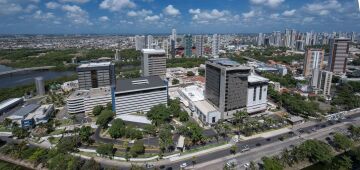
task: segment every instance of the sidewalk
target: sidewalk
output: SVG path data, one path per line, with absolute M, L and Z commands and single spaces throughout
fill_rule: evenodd
M 202 155 L 207 154 L 221 150 L 223 150 L 231 147 L 233 145 L 229 144 L 225 144 L 225 145 L 218 146 L 213 148 L 206 149 L 201 151 L 187 154 L 179 156 L 172 157 L 169 159 L 171 162 L 180 160 L 187 159 L 198 156 Z
M 292 131 L 290 128 L 281 128 L 283 129 L 279 129 L 270 131 L 263 133 L 258 134 L 247 137 L 242 135 L 240 135 L 240 139 L 243 140 L 248 140 L 256 138 L 268 138 L 274 136 Z

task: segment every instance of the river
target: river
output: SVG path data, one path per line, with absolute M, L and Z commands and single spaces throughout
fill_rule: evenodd
M 44 80 L 51 80 L 59 78 L 66 76 L 70 76 L 74 74 L 76 72 L 68 71 L 62 71 L 62 72 L 46 70 L 47 71 L 34 71 L 29 73 L 23 74 L 17 74 L 12 76 L 4 77 L 0 77 L 0 88 L 6 88 L 19 86 L 23 85 L 27 85 L 33 83 L 34 83 L 34 78 L 40 76 L 44 78 Z M 0 72 L 1 72 L 13 70 L 15 69 L 13 68 L 2 65 L 0 65 Z

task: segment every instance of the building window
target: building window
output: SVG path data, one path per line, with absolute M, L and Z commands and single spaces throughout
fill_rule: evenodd
M 257 100 L 256 99 L 256 87 L 254 87 L 253 97 L 253 101 Z
M 259 101 L 260 100 L 262 99 L 262 86 L 260 86 Z
M 215 123 L 216 119 L 216 117 L 212 117 L 212 123 Z

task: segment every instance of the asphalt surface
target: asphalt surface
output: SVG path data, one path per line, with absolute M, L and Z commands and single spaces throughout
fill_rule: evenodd
M 286 133 L 281 134 L 270 138 L 257 138 L 245 141 L 241 141 L 236 144 L 238 149 L 237 152 L 240 152 L 240 150 L 244 145 L 248 145 L 250 147 L 249 148 L 253 149 L 264 146 L 279 142 L 285 142 L 290 138 L 291 138 L 304 134 L 311 134 L 327 127 L 330 127 L 343 122 L 354 122 L 353 118 L 354 119 L 360 117 L 360 113 L 359 113 L 346 117 L 346 119 L 345 119 L 337 121 L 330 121 L 320 122 L 314 125 L 312 125 L 299 129 Z M 208 162 L 212 160 L 219 159 L 230 155 L 230 149 L 225 149 L 227 150 L 222 150 L 199 156 L 196 157 L 196 164 L 199 164 Z M 189 160 L 180 161 L 174 162 L 169 162 L 169 164 L 164 166 L 161 166 L 162 169 L 180 169 L 180 165 L 184 163 L 187 163 L 188 167 L 192 168 L 192 161 L 191 159 Z M 282 148 L 286 148 L 285 144 Z M 265 155 L 267 154 L 263 155 L 261 156 L 267 156 Z

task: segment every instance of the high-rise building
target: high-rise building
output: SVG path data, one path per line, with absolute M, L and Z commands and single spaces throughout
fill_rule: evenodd
M 202 57 L 204 54 L 204 39 L 203 35 L 198 35 L 196 36 L 195 37 L 195 43 L 196 53 L 197 57 Z
M 332 72 L 318 69 L 314 69 L 312 74 L 311 83 L 313 90 L 316 94 L 321 94 L 325 96 L 330 96 L 331 94 L 331 86 L 333 73 Z
M 170 58 L 169 53 L 169 43 L 168 39 L 164 39 L 162 43 L 162 44 L 161 48 L 165 50 L 166 56 L 168 58 Z
M 356 34 L 357 33 L 353 32 L 351 34 L 351 41 L 354 42 L 356 41 Z
M 260 46 L 264 45 L 264 34 L 263 33 L 259 33 L 258 38 L 258 46 Z
M 311 75 L 313 70 L 316 69 L 323 69 L 323 64 L 325 51 L 322 49 L 313 49 L 309 48 L 311 49 L 307 49 L 305 56 L 304 67 L 304 76 L 306 76 L 306 77 Z
M 187 57 L 191 57 L 192 55 L 192 35 L 188 34 L 189 35 L 186 35 L 185 34 L 183 43 L 184 47 L 184 56 Z
M 35 80 L 36 90 L 38 95 L 41 96 L 45 95 L 45 89 L 43 77 L 36 77 Z
M 171 41 L 172 39 L 174 42 L 174 43 L 175 48 L 177 44 L 177 34 L 176 29 L 172 29 Z
M 225 58 L 220 58 L 216 59 L 211 59 L 206 62 L 206 74 L 205 97 L 206 99 L 217 108 L 222 115 L 221 118 L 226 119 L 232 118 L 234 113 L 241 110 L 246 109 L 247 103 L 248 80 L 248 76 L 250 72 L 250 68 L 243 66 L 236 62 Z
M 154 48 L 153 44 L 154 42 L 153 36 L 152 35 L 148 35 L 147 38 L 147 48 L 150 49 Z
M 296 43 L 295 47 L 297 51 L 304 51 L 304 45 L 305 47 L 304 42 L 304 40 L 296 40 L 296 41 L 295 45 Z
M 309 46 L 312 45 L 312 32 L 307 32 L 305 38 L 305 46 Z
M 141 50 L 145 48 L 146 46 L 145 40 L 145 36 L 140 36 L 136 35 L 135 38 L 135 46 L 136 50 Z
M 247 104 L 247 111 L 249 114 L 254 113 L 265 111 L 267 108 L 267 95 L 268 85 L 269 79 L 253 74 L 250 74 L 248 77 L 248 85 Z
M 115 53 L 114 59 L 118 61 L 121 60 L 120 53 L 119 55 L 119 50 L 117 49 L 116 48 Z
M 344 38 L 336 38 L 330 40 L 330 48 L 328 66 L 328 71 L 330 71 L 334 73 L 335 74 L 344 74 L 346 71 L 346 67 L 347 59 L 349 55 L 349 45 L 350 39 Z
M 101 87 L 110 86 L 114 86 L 115 84 L 115 64 L 110 62 L 102 62 L 100 63 L 93 63 L 81 64 L 81 65 L 77 67 L 78 80 L 79 84 L 79 89 L 84 90 Z
M 141 65 L 142 69 L 142 73 L 144 77 L 151 76 L 159 76 L 163 78 L 165 78 L 166 72 L 166 59 L 165 50 L 161 49 L 144 49 L 140 52 L 142 52 Z
M 293 48 L 295 47 L 295 45 L 297 38 L 296 40 L 297 34 L 296 30 L 292 29 L 291 32 L 291 38 L 290 47 Z
M 285 32 L 285 42 L 284 43 L 285 47 L 286 47 L 290 48 L 291 46 L 291 31 L 288 29 L 286 29 Z
M 214 58 L 218 58 L 220 46 L 220 36 L 216 34 L 214 34 L 212 38 L 212 57 Z

